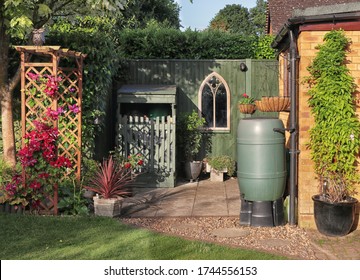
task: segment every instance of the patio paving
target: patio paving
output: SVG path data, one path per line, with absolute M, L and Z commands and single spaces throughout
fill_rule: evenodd
M 125 217 L 139 218 L 146 217 L 206 217 L 239 217 L 240 213 L 240 200 L 238 184 L 236 178 L 231 178 L 222 182 L 212 182 L 208 179 L 190 183 L 185 182 L 172 189 L 159 188 L 155 189 L 151 188 L 139 188 L 134 190 L 134 195 L 126 199 L 123 205 L 124 213 Z M 306 231 L 311 240 L 317 259 L 324 260 L 332 259 L 335 260 L 360 260 L 360 230 L 357 230 L 344 237 L 329 237 L 322 235 L 316 230 L 308 229 Z M 217 232 L 214 234 L 224 234 L 227 236 L 245 234 L 246 231 L 240 233 L 238 227 L 231 229 L 226 229 L 222 232 Z M 274 239 L 272 242 L 277 245 L 278 240 Z

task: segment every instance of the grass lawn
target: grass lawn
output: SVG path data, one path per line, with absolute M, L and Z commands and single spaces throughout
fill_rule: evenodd
M 87 217 L 73 216 L 58 217 L 5 214 L 0 213 L 0 229 L 0 259 L 5 260 L 47 260 L 51 259 L 74 260 L 80 259 L 91 260 L 219 260 L 278 260 L 287 258 L 261 252 L 233 248 L 197 241 L 190 241 L 175 237 L 154 233 L 144 229 L 136 229 L 123 224 L 115 219 L 91 216 Z

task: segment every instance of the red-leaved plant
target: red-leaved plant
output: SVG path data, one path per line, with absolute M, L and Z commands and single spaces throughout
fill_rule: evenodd
M 86 190 L 93 191 L 99 194 L 103 198 L 107 199 L 111 198 L 124 197 L 130 195 L 131 193 L 129 185 L 134 179 L 131 175 L 132 168 L 127 168 L 113 160 L 112 155 L 108 159 L 104 159 L 101 165 L 99 165 L 93 176 L 95 176 L 89 180 L 88 186 L 84 186 Z

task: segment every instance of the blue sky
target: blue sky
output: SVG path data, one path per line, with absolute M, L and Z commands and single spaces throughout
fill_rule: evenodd
M 175 0 L 181 8 L 180 12 L 180 16 L 181 24 L 184 27 L 181 29 L 185 29 L 189 27 L 193 30 L 202 30 L 208 27 L 210 22 L 219 11 L 227 5 L 235 4 L 239 4 L 244 7 L 251 8 L 256 6 L 256 0 L 193 0 L 192 5 L 189 0 Z

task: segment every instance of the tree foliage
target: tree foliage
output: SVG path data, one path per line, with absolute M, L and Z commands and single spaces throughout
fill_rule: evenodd
M 126 9 L 122 12 L 122 16 L 119 20 L 120 25 L 130 28 L 145 28 L 148 24 L 150 22 L 154 21 L 165 27 L 169 27 L 179 29 L 180 27 L 180 21 L 179 16 L 180 8 L 178 4 L 172 0 L 129 0 Z
M 249 10 L 250 14 L 250 20 L 252 24 L 256 34 L 259 36 L 265 35 L 266 19 L 267 5 L 267 1 L 261 0 L 257 0 L 256 4 L 257 5 Z
M 215 30 L 219 30 L 228 32 L 241 34 L 245 36 L 254 35 L 255 31 L 251 23 L 250 18 L 250 14 L 247 8 L 236 4 L 226 5 L 225 8 L 221 9 L 215 17 L 211 20 L 209 28 Z
M 266 21 L 266 1 L 262 0 L 257 0 L 257 5 L 249 10 L 239 4 L 226 5 L 223 9 L 220 10 L 210 22 L 209 29 L 225 31 L 225 32 L 241 34 L 245 36 L 254 35 L 260 36 L 264 33 Z
M 118 15 L 126 0 L 78 0 L 70 1 L 64 0 L 60 1 L 46 0 L 0 0 L 0 100 L 1 116 L 2 120 L 1 125 L 4 154 L 3 154 L 5 161 L 14 166 L 16 162 L 15 155 L 14 119 L 13 116 L 13 96 L 14 90 L 20 79 L 20 67 L 18 67 L 13 76 L 10 76 L 9 66 L 10 66 L 9 52 L 11 45 L 11 38 L 17 38 L 26 39 L 30 33 L 32 28 L 38 28 L 49 22 L 53 18 L 64 16 L 69 16 L 85 10 L 91 13 L 98 11 L 102 14 L 112 16 Z

